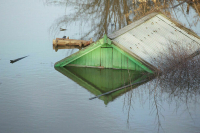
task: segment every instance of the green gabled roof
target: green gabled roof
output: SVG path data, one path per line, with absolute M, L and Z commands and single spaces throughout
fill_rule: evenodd
M 95 50 L 97 50 L 97 49 L 102 47 L 102 46 L 107 48 L 109 47 L 115 49 L 115 51 L 119 52 L 120 53 L 130 61 L 128 62 L 133 62 L 131 65 L 130 63 L 130 67 L 125 68 L 121 67 L 123 69 L 130 69 L 131 66 L 134 62 L 137 66 L 141 67 L 141 69 L 148 72 L 153 73 L 153 71 L 142 63 L 136 59 L 128 53 L 123 50 L 117 46 L 113 44 L 112 43 L 110 39 L 105 35 L 104 34 L 104 38 L 101 39 L 96 42 L 91 44 L 85 48 L 61 60 L 56 63 L 55 62 L 55 67 L 63 67 L 67 65 L 71 65 L 77 60 L 79 60 L 88 54 Z M 82 66 L 85 67 L 89 67 L 87 66 Z M 112 62 L 116 62 L 118 61 L 114 61 Z M 79 65 L 74 65 L 77 66 Z M 80 64 L 79 67 L 81 66 Z M 116 68 L 119 69 L 121 68 Z M 127 63 L 126 61 L 125 63 Z M 71 62 L 72 64 L 70 64 Z M 115 58 L 116 60 L 116 57 Z
M 95 95 L 101 95 L 99 94 L 105 93 L 131 83 L 135 83 L 143 80 L 148 78 L 147 76 L 142 74 L 138 71 L 123 70 L 115 69 L 101 69 L 78 67 L 74 67 L 68 66 L 66 67 L 55 67 L 55 69 L 61 73 L 74 81 L 78 84 L 86 89 Z M 111 101 L 112 101 L 119 96 L 125 93 L 131 89 L 133 89 L 139 86 L 141 84 L 136 84 L 138 85 L 134 85 L 131 87 L 120 90 L 104 96 L 101 96 L 100 99 L 104 101 L 105 104 L 107 104 Z
M 94 43 L 91 44 L 85 48 L 65 58 L 55 63 L 55 67 L 61 67 L 65 66 L 75 60 L 83 56 L 96 49 L 100 47 L 106 43 L 111 44 L 111 40 L 106 37 L 108 36 L 103 36 L 105 37 L 99 40 Z

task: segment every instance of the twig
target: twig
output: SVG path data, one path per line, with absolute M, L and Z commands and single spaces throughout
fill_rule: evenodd
M 101 96 L 109 94 L 117 91 L 131 86 L 138 84 L 143 83 L 147 81 L 147 79 L 143 80 L 139 82 L 134 83 L 121 87 L 111 91 L 104 93 L 94 97 L 88 99 L 90 100 L 101 97 Z

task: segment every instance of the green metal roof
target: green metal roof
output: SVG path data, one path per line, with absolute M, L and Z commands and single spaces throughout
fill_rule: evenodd
M 137 70 L 141 70 L 146 71 L 150 73 L 153 73 L 153 71 L 149 68 L 143 63 L 142 63 L 133 57 L 133 56 L 126 52 L 122 49 L 114 44 L 112 42 L 106 35 L 103 36 L 105 37 L 91 44 L 85 48 L 61 60 L 56 63 L 55 62 L 55 67 L 63 67 L 69 65 L 67 66 L 85 67 L 95 67 L 100 68 L 104 67 L 105 68 L 124 69 Z M 94 54 L 95 52 L 95 58 L 93 58 L 93 55 L 88 56 L 93 52 Z M 100 63 L 94 64 L 95 60 L 97 63 L 97 61 Z M 112 62 L 111 66 L 109 63 L 108 63 L 106 62 Z M 108 54 L 111 52 L 113 52 L 112 54 Z M 135 67 L 138 67 L 139 65 L 140 69 Z M 107 48 L 107 49 L 103 49 L 103 48 Z M 110 48 L 112 48 L 113 49 L 108 49 Z M 79 60 L 78 62 L 76 61 Z M 118 56 L 119 54 L 119 58 Z
M 186 28 L 177 22 L 167 17 L 164 14 L 156 12 L 149 14 L 117 31 L 107 36 L 113 41 L 113 43 L 128 53 L 130 53 L 135 58 L 144 63 L 145 65 L 154 70 L 162 70 L 168 67 L 170 67 L 169 58 L 176 60 L 171 52 L 174 51 L 178 53 L 182 50 L 189 55 L 194 54 L 200 47 L 200 37 L 190 30 Z M 183 52 L 180 54 L 184 54 Z
M 74 67 L 68 66 L 66 67 L 55 67 L 55 69 L 61 73 L 74 81 L 78 84 L 86 89 L 95 95 L 99 95 L 103 93 L 105 93 L 118 88 L 129 84 L 138 82 L 147 78 L 149 78 L 138 71 L 125 70 L 113 69 L 100 69 L 94 68 L 78 67 Z M 104 96 L 101 96 L 100 99 L 104 101 L 105 104 L 107 104 L 111 101 L 112 101 L 119 96 L 127 92 L 131 89 L 133 89 L 139 86 L 141 84 L 136 84 L 138 85 L 132 85 L 134 86 L 121 90 L 120 90 Z

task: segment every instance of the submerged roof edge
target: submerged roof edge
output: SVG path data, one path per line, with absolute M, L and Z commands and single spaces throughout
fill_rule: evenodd
M 87 89 L 90 90 L 90 92 L 98 94 L 102 94 L 103 93 L 99 90 L 98 90 L 93 86 L 81 78 L 70 71 L 64 67 L 58 67 L 54 69 L 58 71 L 67 77 L 71 79 L 81 86 L 85 88 L 89 88 L 91 89 Z
M 129 25 L 128 25 L 123 28 L 122 28 L 115 32 L 109 35 L 108 34 L 108 38 L 113 39 L 121 35 L 134 28 L 138 26 L 146 21 L 159 14 L 161 13 L 157 12 L 153 12 L 155 13 L 151 13 L 145 16 L 140 19 L 135 21 Z
M 82 49 L 79 51 L 59 61 L 55 63 L 54 67 L 62 67 L 70 63 L 78 58 L 82 57 L 83 56 L 93 50 L 97 48 L 98 48 L 104 44 L 105 39 L 103 38 L 102 38 L 86 47 L 87 48 Z
M 88 82 L 83 79 L 79 76 L 66 69 L 65 67 L 58 67 L 54 69 L 61 73 L 65 76 L 69 78 L 78 84 L 83 87 L 87 90 L 95 95 L 99 95 L 103 93 L 94 86 Z M 136 84 L 132 86 L 128 87 L 125 90 L 125 88 L 121 90 L 119 90 L 110 94 L 109 95 L 111 96 L 105 95 L 98 98 L 102 100 L 103 100 L 105 104 L 107 104 L 115 99 L 119 96 L 133 89 L 135 89 L 141 85 L 146 83 L 153 79 L 154 78 L 150 78 L 149 75 L 144 75 L 135 80 L 130 83 L 131 84 L 136 83 L 145 79 L 147 79 L 147 80 L 141 83 Z M 114 96 L 111 94 L 116 94 L 116 92 L 120 92 L 121 94 Z M 110 101 L 109 101 L 104 98 L 111 99 Z M 117 89 L 116 87 L 115 89 Z
M 142 61 L 137 59 L 137 57 L 136 59 L 134 55 L 133 57 L 133 54 L 126 50 L 127 49 L 123 47 L 119 47 L 122 46 L 117 43 L 118 42 L 112 41 L 113 45 L 113 49 L 114 48 L 121 53 L 122 53 L 132 61 L 142 68 L 146 71 L 150 73 L 154 73 L 154 69 L 153 69 L 146 65 L 148 64 L 143 62 Z
M 156 69 L 152 66 L 146 62 L 142 60 L 135 55 L 129 51 L 127 51 L 127 49 L 120 45 L 116 42 L 115 41 L 111 41 L 105 34 L 104 37 L 96 42 L 85 48 L 65 58 L 55 63 L 54 67 L 62 67 L 67 65 L 68 64 L 81 57 L 98 48 L 105 44 L 113 45 L 113 49 L 114 48 L 121 53 L 122 53 L 146 71 L 150 73 L 154 73 L 154 72 Z
M 188 28 L 187 28 L 181 24 L 181 23 L 176 20 L 172 18 L 168 18 L 166 15 L 159 11 L 160 12 L 155 12 L 148 14 L 145 16 L 135 21 L 132 21 L 134 22 L 116 31 L 115 32 L 108 35 L 108 38 L 112 39 L 111 40 L 116 38 L 132 29 L 138 26 L 152 18 L 158 15 L 159 14 L 161 15 L 168 20 L 172 22 L 179 28 L 183 30 L 188 34 L 193 36 L 200 40 L 200 36 L 196 35 L 198 34 L 196 33 L 192 30 Z M 196 42 L 200 44 L 200 42 L 198 41 Z
M 131 52 L 117 42 L 116 42 L 112 40 L 112 43 L 117 46 L 117 47 L 122 49 L 124 51 L 129 54 L 137 60 L 142 63 L 149 69 L 155 72 L 155 71 L 160 72 L 160 70 L 155 67 L 141 58 L 135 54 Z
M 193 30 L 186 27 L 182 24 L 176 20 L 172 19 L 174 18 L 169 18 L 165 15 L 162 13 L 160 13 L 161 16 L 175 24 L 175 25 L 177 28 L 175 29 L 179 28 L 178 31 L 180 29 L 184 31 L 185 33 L 182 32 L 182 34 L 183 34 L 189 38 L 193 40 L 190 36 L 192 36 L 196 38 L 194 41 L 198 43 L 200 46 L 200 36 L 196 35 L 198 34 L 193 31 Z M 158 15 L 157 17 L 162 20 L 162 17 L 161 19 Z

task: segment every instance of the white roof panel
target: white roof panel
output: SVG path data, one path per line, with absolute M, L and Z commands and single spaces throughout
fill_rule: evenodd
M 176 26 L 175 24 L 164 17 L 160 14 L 159 14 L 134 27 L 129 26 L 130 30 L 124 30 L 124 29 L 121 31 L 127 31 L 119 35 L 115 37 L 117 38 L 113 38 L 113 41 L 118 42 L 119 45 L 121 45 L 126 48 L 129 52 L 133 53 L 145 61 L 157 68 L 159 68 L 161 64 L 164 64 L 167 68 L 166 56 L 166 54 L 169 58 L 170 56 L 169 48 L 172 48 L 177 51 L 180 51 L 181 48 L 187 49 L 188 54 L 191 54 L 195 52 L 200 46 L 200 41 L 199 39 Z M 115 33 L 112 35 L 116 35 Z M 119 34 L 119 30 L 118 33 L 116 34 Z

